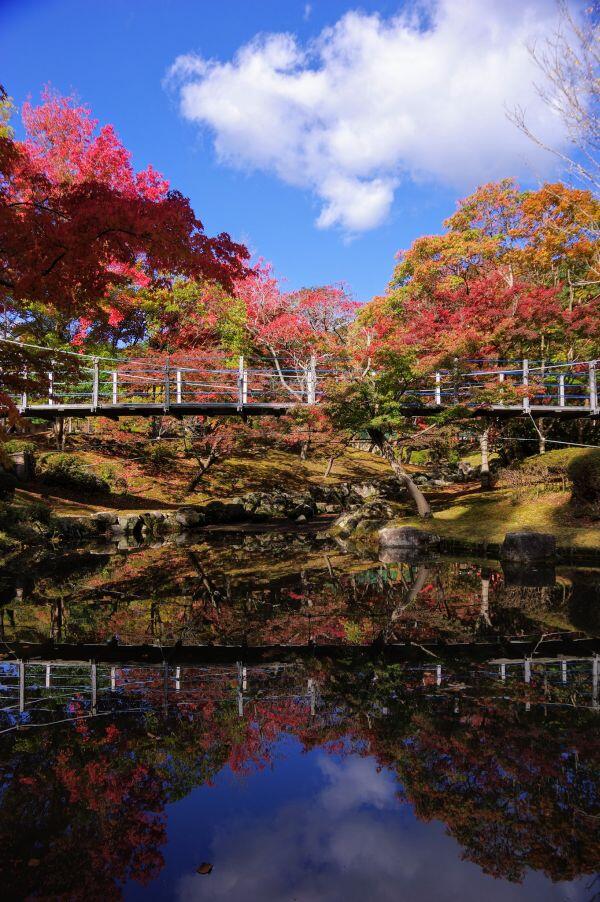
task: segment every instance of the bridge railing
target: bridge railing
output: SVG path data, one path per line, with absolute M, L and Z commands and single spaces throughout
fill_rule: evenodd
M 521 407 L 525 413 L 533 407 L 548 407 L 563 409 L 587 409 L 598 412 L 600 393 L 598 371 L 600 367 L 600 361 L 572 362 L 554 364 L 534 363 L 524 360 L 512 365 L 496 364 L 484 369 L 480 368 L 469 370 L 458 365 L 453 371 L 441 370 L 428 377 L 429 384 L 418 389 L 418 395 L 425 406 L 446 407 L 455 404 L 470 405 L 489 405 L 500 408 L 510 408 Z
M 21 409 L 59 405 L 90 407 L 94 409 L 131 404 L 138 405 L 149 404 L 167 407 L 184 404 L 220 403 L 241 406 L 256 404 L 315 404 L 322 396 L 321 376 L 313 359 L 303 367 L 279 369 L 248 365 L 241 356 L 237 367 L 175 360 L 159 364 L 143 361 L 112 362 L 100 358 L 93 361 L 85 360 L 70 366 L 67 372 L 62 371 L 60 365 L 22 373 L 23 392 L 11 396 Z
M 67 365 L 46 361 L 20 375 L 21 393 L 12 395 L 17 406 L 23 409 L 61 405 L 95 410 L 128 405 L 158 405 L 168 409 L 178 405 L 218 403 L 243 407 L 259 404 L 315 404 L 325 396 L 328 379 L 339 379 L 342 370 L 317 368 L 315 359 L 287 368 L 249 363 L 241 356 L 236 367 L 215 360 L 201 361 L 175 358 L 164 363 L 146 359 L 117 361 L 69 357 Z M 599 361 L 543 363 L 525 360 L 514 363 L 494 361 L 485 367 L 458 361 L 453 369 L 424 374 L 405 392 L 403 399 L 409 407 L 440 408 L 460 404 L 471 407 L 482 406 L 527 411 L 547 407 L 562 410 L 587 410 L 598 413 L 600 392 L 598 377 Z
M 177 709 L 188 714 L 202 709 L 207 700 L 229 702 L 241 718 L 252 704 L 300 704 L 314 717 L 319 705 L 329 704 L 339 716 L 346 701 L 328 696 L 301 666 L 280 662 L 246 666 L 242 660 L 233 665 L 106 664 L 89 661 L 35 661 L 13 660 L 0 662 L 0 732 L 5 733 L 19 728 L 79 721 L 100 715 L 155 711 L 162 706 L 164 712 Z M 596 653 L 590 657 L 524 658 L 518 659 L 500 658 L 469 668 L 470 678 L 465 697 L 492 690 L 495 696 L 500 685 L 504 700 L 524 704 L 527 711 L 534 705 L 558 705 L 596 710 L 600 709 L 600 657 Z M 398 686 L 427 692 L 444 691 L 460 674 L 456 669 L 438 662 L 406 666 L 398 678 Z

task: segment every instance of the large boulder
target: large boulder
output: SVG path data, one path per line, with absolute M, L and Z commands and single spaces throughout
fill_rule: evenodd
M 426 551 L 431 550 L 439 546 L 440 541 L 440 537 L 433 533 L 413 527 L 407 526 L 402 527 L 387 527 L 379 531 L 379 541 L 380 547 L 384 549 L 395 548 L 400 548 L 409 549 L 415 551 Z
M 507 533 L 500 551 L 500 559 L 504 561 L 516 561 L 521 562 L 554 560 L 556 553 L 556 539 L 554 535 L 526 530 Z

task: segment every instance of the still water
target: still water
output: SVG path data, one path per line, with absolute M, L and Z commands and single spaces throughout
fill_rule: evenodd
M 230 534 L 159 546 L 122 549 L 111 546 L 76 549 L 27 564 L 16 562 L 0 576 L 0 882 L 3 899 L 318 900 L 586 900 L 600 899 L 600 715 L 599 694 L 600 570 L 562 567 L 553 572 L 504 573 L 495 562 L 457 559 L 377 560 L 313 534 Z

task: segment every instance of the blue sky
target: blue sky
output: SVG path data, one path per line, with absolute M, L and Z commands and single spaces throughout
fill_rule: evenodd
M 523 43 L 535 32 L 538 38 L 552 28 L 553 0 L 504 0 L 438 0 L 430 6 L 428 21 L 410 19 L 416 4 L 363 0 L 358 8 L 341 0 L 284 0 L 127 0 L 0 0 L 0 48 L 3 83 L 18 105 L 49 82 L 62 93 L 76 92 L 101 122 L 112 122 L 140 169 L 150 162 L 190 199 L 209 233 L 226 230 L 274 265 L 289 287 L 344 281 L 359 301 L 383 290 L 392 270 L 395 252 L 423 233 L 437 231 L 459 198 L 485 179 L 517 174 L 526 185 L 552 174 L 549 158 L 536 152 L 506 119 L 505 107 L 524 99 L 536 125 L 548 139 L 560 142 L 561 136 L 533 95 L 533 72 Z M 176 76 L 166 77 L 178 59 Z

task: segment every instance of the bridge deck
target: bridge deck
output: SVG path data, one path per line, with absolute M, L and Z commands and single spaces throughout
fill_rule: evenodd
M 294 408 L 295 404 L 282 402 L 255 402 L 238 404 L 234 402 L 185 402 L 165 405 L 161 403 L 126 403 L 93 405 L 89 404 L 34 404 L 19 408 L 20 415 L 27 418 L 54 420 L 65 417 L 80 418 L 93 417 L 118 418 L 135 416 L 148 417 L 168 415 L 177 418 L 189 416 L 282 416 Z M 575 419 L 585 417 L 600 418 L 600 409 L 592 409 L 588 406 L 578 406 L 538 405 L 532 404 L 527 413 L 521 405 L 494 405 L 475 407 L 468 412 L 471 417 L 495 417 L 506 419 L 531 415 L 535 418 Z M 422 404 L 408 404 L 400 408 L 403 415 L 423 417 L 434 416 L 449 408 L 444 405 Z

